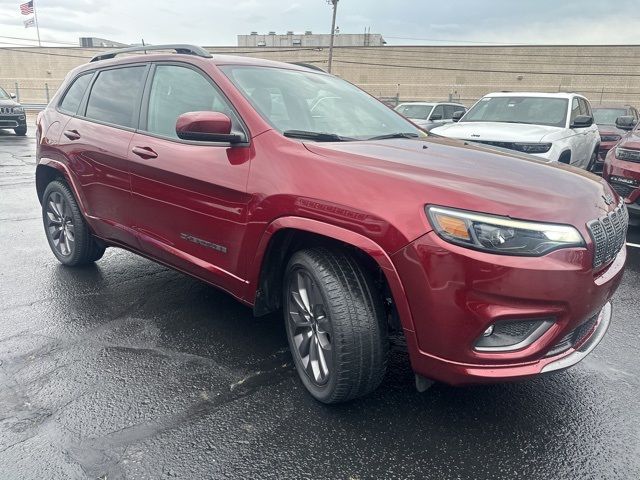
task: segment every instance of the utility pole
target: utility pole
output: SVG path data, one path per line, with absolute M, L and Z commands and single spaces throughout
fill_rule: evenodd
M 327 0 L 328 3 L 333 6 L 332 25 L 331 30 L 329 51 L 328 64 L 328 73 L 331 73 L 332 67 L 333 51 L 335 31 L 336 16 L 337 10 L 337 5 L 339 0 Z
M 33 8 L 35 24 L 37 32 L 38 42 L 38 46 L 41 47 L 41 43 L 39 29 L 39 24 L 38 20 L 36 7 L 35 2 L 36 4 L 35 0 L 34 0 L 33 4 Z

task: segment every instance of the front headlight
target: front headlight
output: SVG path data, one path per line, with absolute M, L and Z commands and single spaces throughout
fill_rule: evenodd
M 24 108 L 22 107 L 13 107 L 12 112 L 15 114 L 19 114 L 24 113 Z
M 549 224 L 517 220 L 503 217 L 464 211 L 434 206 L 426 206 L 426 212 L 430 222 L 437 234 L 446 241 L 466 247 L 498 254 L 526 256 L 540 256 L 557 249 L 564 248 L 585 246 L 584 239 L 574 227 L 567 225 Z
M 547 153 L 551 149 L 552 145 L 551 143 L 514 143 L 513 145 L 514 149 L 522 152 L 531 154 L 540 153 Z

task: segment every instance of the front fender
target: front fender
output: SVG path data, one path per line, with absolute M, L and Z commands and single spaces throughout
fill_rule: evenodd
M 386 279 L 392 294 L 393 298 L 403 329 L 414 332 L 413 321 L 407 300 L 405 291 L 398 273 L 388 254 L 374 241 L 362 235 L 341 227 L 302 217 L 288 216 L 278 218 L 268 225 L 261 238 L 253 261 L 248 272 L 249 285 L 258 286 L 263 261 L 272 237 L 278 232 L 284 229 L 296 230 L 315 234 L 340 241 L 359 249 L 372 258 L 380 268 Z M 256 293 L 254 289 L 250 303 L 254 303 Z

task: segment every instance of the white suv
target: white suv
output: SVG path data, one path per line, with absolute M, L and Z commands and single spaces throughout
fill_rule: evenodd
M 600 141 L 598 129 L 594 123 L 592 111 L 589 101 L 581 95 L 570 93 L 521 93 L 503 92 L 489 94 L 478 101 L 458 122 L 436 128 L 431 131 L 438 135 L 501 147 L 531 154 L 551 160 L 565 163 L 589 170 L 593 167 L 597 158 Z
M 462 104 L 443 102 L 406 102 L 398 105 L 395 110 L 423 129 L 428 131 L 436 127 L 453 122 L 454 115 L 458 112 L 466 113 L 466 107 Z

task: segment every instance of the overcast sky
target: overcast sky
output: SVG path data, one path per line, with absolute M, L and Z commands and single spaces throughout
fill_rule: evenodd
M 519 44 L 640 44 L 640 0 L 444 0 L 339 0 L 337 25 L 342 33 L 361 33 L 369 26 L 372 33 L 381 33 L 390 44 L 445 44 L 490 43 Z M 329 33 L 332 11 L 325 0 L 184 0 L 180 2 L 165 0 L 36 0 L 42 40 L 76 43 L 79 36 L 95 36 L 126 43 L 139 43 L 141 38 L 150 43 L 192 43 L 204 45 L 236 45 L 236 35 L 256 30 L 261 33 L 311 30 L 315 33 Z M 6 42 L 27 43 L 5 37 L 36 38 L 35 28 L 25 29 L 22 23 L 27 17 L 20 14 L 18 5 L 27 0 L 0 0 L 0 37 L 0 45 L 8 46 Z

